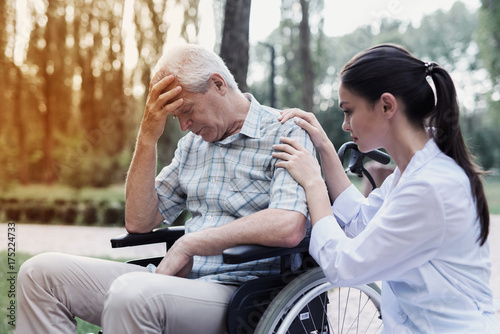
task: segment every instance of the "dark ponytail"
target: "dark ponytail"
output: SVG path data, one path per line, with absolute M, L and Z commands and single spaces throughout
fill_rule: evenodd
M 472 193 L 476 201 L 476 205 L 481 227 L 481 232 L 479 238 L 480 244 L 483 245 L 488 237 L 489 229 L 489 211 L 481 177 L 483 171 L 474 163 L 473 158 L 464 141 L 459 122 L 459 110 L 455 87 L 451 78 L 447 71 L 433 62 L 433 70 L 429 73 L 435 85 L 437 102 L 434 111 L 430 117 L 429 121 L 429 125 L 436 129 L 433 133 L 434 139 L 441 150 L 456 161 L 458 165 L 463 168 L 470 181 Z
M 425 63 L 416 58 L 409 52 L 399 46 L 387 44 L 374 47 L 362 52 L 351 59 L 341 71 L 341 81 L 343 86 L 372 103 L 377 101 L 383 93 L 388 92 L 401 99 L 405 107 L 406 114 L 411 123 L 417 127 L 428 127 L 432 128 L 431 134 L 439 148 L 446 154 L 456 161 L 459 166 L 463 168 L 470 181 L 472 193 L 476 202 L 477 212 L 481 227 L 480 235 L 478 240 L 482 246 L 487 239 L 489 231 L 489 211 L 481 178 L 482 170 L 474 163 L 473 158 L 466 146 L 461 131 L 459 121 L 459 110 L 455 87 L 451 78 L 447 71 L 435 63 Z M 436 96 L 426 78 L 431 77 L 435 87 Z

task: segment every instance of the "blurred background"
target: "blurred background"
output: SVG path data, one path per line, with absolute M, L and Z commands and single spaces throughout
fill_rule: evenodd
M 337 148 L 350 137 L 341 130 L 343 115 L 337 104 L 338 72 L 353 55 L 373 45 L 387 42 L 401 44 L 423 60 L 438 62 L 451 73 L 457 87 L 461 107 L 463 131 L 469 146 L 483 168 L 488 171 L 487 188 L 492 213 L 500 213 L 500 183 L 497 176 L 500 160 L 500 0 L 428 1 L 393 0 L 359 1 L 292 0 L 1 0 L 0 6 L 0 221 L 109 226 L 123 226 L 124 180 L 131 158 L 153 68 L 165 48 L 178 43 L 199 43 L 220 54 L 234 74 L 241 89 L 251 93 L 262 103 L 280 108 L 298 107 L 315 113 Z M 169 164 L 178 140 L 183 135 L 176 122 L 169 118 L 159 145 L 158 168 Z

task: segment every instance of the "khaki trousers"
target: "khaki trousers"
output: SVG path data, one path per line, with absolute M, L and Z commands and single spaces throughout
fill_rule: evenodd
M 225 333 L 225 315 L 228 302 L 236 287 L 197 280 L 192 280 L 150 273 L 146 268 L 131 264 L 55 253 L 46 253 L 31 258 L 22 265 L 18 277 L 18 313 L 16 330 L 18 334 L 43 333 L 76 333 L 75 316 L 94 324 L 102 326 L 104 334 L 145 333 L 166 333 L 170 334 L 187 333 Z

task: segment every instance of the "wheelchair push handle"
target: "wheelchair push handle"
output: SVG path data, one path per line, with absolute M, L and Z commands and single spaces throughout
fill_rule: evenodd
M 389 155 L 379 150 L 374 150 L 366 153 L 366 157 L 367 157 L 384 165 L 386 165 L 390 163 L 391 159 Z
M 375 150 L 368 152 L 364 153 L 359 150 L 357 144 L 353 142 L 347 142 L 342 145 L 338 151 L 338 156 L 342 163 L 344 162 L 345 154 L 348 150 L 352 150 L 350 158 L 346 172 L 351 172 L 361 178 L 364 174 L 371 184 L 374 190 L 376 188 L 376 184 L 372 177 L 364 167 L 363 164 L 364 159 L 367 157 L 382 164 L 387 165 L 391 159 L 389 155 L 379 150 Z
M 345 154 L 345 152 L 351 149 L 352 149 L 356 152 L 360 153 L 360 157 L 367 157 L 382 164 L 387 165 L 390 161 L 391 159 L 389 155 L 379 150 L 375 150 L 365 153 L 360 152 L 356 143 L 352 142 L 347 142 L 342 145 L 338 151 L 338 155 L 341 161 L 342 162 L 343 162 Z

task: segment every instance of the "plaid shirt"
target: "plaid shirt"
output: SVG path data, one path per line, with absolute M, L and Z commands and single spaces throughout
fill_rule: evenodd
M 159 199 L 159 209 L 167 223 L 171 223 L 186 207 L 193 217 L 185 223 L 186 233 L 193 232 L 212 227 L 222 226 L 244 216 L 269 208 L 291 210 L 301 212 L 307 217 L 307 209 L 305 192 L 285 169 L 274 167 L 278 159 L 272 158 L 273 145 L 280 142 L 280 137 L 293 137 L 311 152 L 315 149 L 307 133 L 291 120 L 282 125 L 278 120 L 279 112 L 271 108 L 262 106 L 250 95 L 246 94 L 251 103 L 250 109 L 240 132 L 219 142 L 205 142 L 202 137 L 190 132 L 180 140 L 172 163 L 161 171 L 156 178 L 156 188 Z M 236 265 L 223 264 L 222 256 L 218 256 L 195 256 L 193 268 L 189 278 L 203 278 L 207 280 L 230 283 L 240 283 L 259 276 L 274 274 L 279 272 L 279 258 L 262 260 Z

